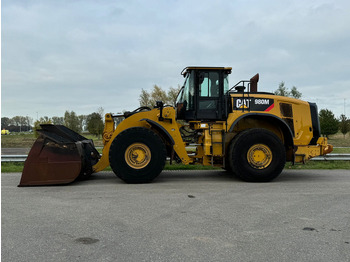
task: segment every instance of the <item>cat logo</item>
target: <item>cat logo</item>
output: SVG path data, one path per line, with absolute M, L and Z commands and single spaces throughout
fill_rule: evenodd
M 236 102 L 235 104 L 237 109 L 248 109 L 250 106 L 251 99 L 245 98 L 238 98 L 237 100 L 236 98 Z
M 247 109 L 250 111 L 263 111 L 268 112 L 274 108 L 274 99 L 266 98 L 260 98 L 251 97 L 247 98 L 234 98 L 234 110 L 243 110 Z

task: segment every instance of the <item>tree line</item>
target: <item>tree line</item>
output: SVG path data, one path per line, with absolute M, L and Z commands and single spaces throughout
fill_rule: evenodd
M 2 129 L 5 129 L 10 131 L 11 132 L 26 132 L 32 130 L 32 126 L 33 120 L 31 117 L 25 116 L 17 116 L 10 118 L 6 117 L 2 117 L 1 120 L 1 125 Z
M 63 117 L 55 116 L 51 117 L 45 116 L 38 118 L 33 124 L 33 119 L 29 117 L 17 116 L 12 118 L 4 117 L 1 118 L 1 128 L 8 130 L 11 132 L 22 132 L 33 131 L 37 137 L 36 129 L 40 129 L 40 124 L 45 124 L 64 125 L 69 128 L 78 133 L 85 131 L 87 131 L 92 134 L 98 136 L 102 135 L 104 126 L 104 111 L 102 107 L 95 112 L 88 115 L 78 115 L 73 111 L 66 111 Z
M 50 118 L 46 116 L 40 118 L 35 121 L 33 126 L 33 119 L 29 117 L 17 116 L 12 118 L 2 117 L 1 120 L 2 129 L 6 129 L 12 132 L 23 132 L 33 130 L 37 130 L 40 126 L 40 124 L 47 124 L 64 125 L 76 132 L 80 133 L 83 131 L 87 131 L 94 135 L 98 136 L 103 133 L 104 124 L 103 119 L 104 119 L 103 108 L 101 107 L 95 112 L 88 115 L 78 115 L 73 111 L 66 111 L 63 117 L 54 116 Z M 176 106 L 176 99 L 181 86 L 174 88 L 171 87 L 166 91 L 159 86 L 155 84 L 150 92 L 142 89 L 139 98 L 140 106 L 144 106 L 153 108 L 157 101 L 163 101 L 166 105 Z M 350 130 L 350 119 L 343 114 L 338 118 L 334 116 L 333 112 L 327 109 L 323 109 L 319 111 L 319 117 L 321 130 L 321 134 L 327 137 L 340 131 L 345 136 Z M 286 86 L 283 80 L 279 85 L 278 89 L 274 93 L 277 95 L 292 97 L 300 99 L 302 97 L 302 93 L 298 91 L 297 87 L 293 86 L 290 91 Z
M 322 135 L 328 138 L 329 134 L 330 135 L 336 134 L 339 130 L 344 136 L 350 131 L 350 118 L 347 118 L 344 113 L 338 118 L 336 118 L 332 111 L 327 109 L 321 109 L 319 112 L 319 117 L 321 132 Z M 297 90 L 297 87 L 293 86 L 290 91 L 286 86 L 283 80 L 279 85 L 278 89 L 273 93 L 277 95 L 291 97 L 299 99 L 302 97 L 302 93 Z
M 145 91 L 147 90 L 142 89 L 140 94 L 139 99 L 140 106 L 143 106 L 153 108 L 155 104 L 156 106 L 156 101 L 163 101 L 164 105 L 168 105 L 175 106 L 176 104 L 176 99 L 178 94 L 181 87 L 176 88 L 170 87 L 168 91 L 163 90 L 162 88 L 157 85 L 154 85 L 152 91 L 150 92 Z
M 302 93 L 297 90 L 297 87 L 293 86 L 290 91 L 285 85 L 285 83 L 283 80 L 282 83 L 281 81 L 277 90 L 275 90 L 274 94 L 282 96 L 292 97 L 298 99 L 300 99 L 302 97 Z
M 334 115 L 332 111 L 327 109 L 321 109 L 319 113 L 320 126 L 322 135 L 328 138 L 329 135 L 335 134 L 339 131 L 345 136 L 350 130 L 350 118 L 348 118 L 343 114 L 337 119 Z

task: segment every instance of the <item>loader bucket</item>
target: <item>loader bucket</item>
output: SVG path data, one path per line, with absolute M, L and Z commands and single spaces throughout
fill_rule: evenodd
M 100 157 L 99 153 L 95 148 L 92 141 L 82 136 L 68 128 L 62 125 L 54 125 L 46 124 L 41 126 L 41 130 L 37 130 L 40 134 L 31 149 L 25 162 L 19 186 L 53 185 L 70 183 L 74 181 L 78 178 L 88 177 L 93 171 L 92 166 L 97 163 Z

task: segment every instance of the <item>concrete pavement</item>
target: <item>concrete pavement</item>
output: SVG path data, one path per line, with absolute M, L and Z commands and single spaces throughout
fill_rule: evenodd
M 90 180 L 77 182 L 67 186 L 52 186 L 17 188 L 21 176 L 17 173 L 2 174 L 2 261 L 265 261 L 350 261 L 350 170 L 286 170 L 272 183 L 247 183 L 239 181 L 222 171 L 164 171 L 153 184 L 129 185 L 122 182 L 111 172 L 103 172 L 93 175 Z

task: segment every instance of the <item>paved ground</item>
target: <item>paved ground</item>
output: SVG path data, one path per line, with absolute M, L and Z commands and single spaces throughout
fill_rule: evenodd
M 31 148 L 1 148 L 1 155 L 27 155 L 29 153 L 30 149 Z
M 132 185 L 125 184 L 116 178 L 113 173 L 105 172 L 94 175 L 91 180 L 79 182 L 66 186 L 16 188 L 21 174 L 2 174 L 2 261 L 261 261 L 350 261 L 350 170 L 344 170 L 286 170 L 274 183 L 246 183 L 238 181 L 221 171 L 164 171 L 154 184 Z

